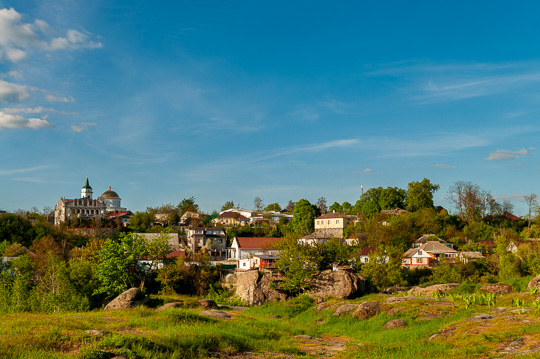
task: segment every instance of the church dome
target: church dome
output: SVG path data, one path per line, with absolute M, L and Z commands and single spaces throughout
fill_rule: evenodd
M 101 198 L 106 199 L 120 199 L 119 195 L 114 191 L 112 191 L 110 185 L 108 190 L 102 193 Z

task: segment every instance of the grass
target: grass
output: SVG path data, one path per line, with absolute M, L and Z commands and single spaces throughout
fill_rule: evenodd
M 82 313 L 54 314 L 12 314 L 0 316 L 0 358 L 69 358 L 92 359 L 110 358 L 112 353 L 130 358 L 208 358 L 215 352 L 234 354 L 242 352 L 279 352 L 302 358 L 318 357 L 291 338 L 297 335 L 308 335 L 320 338 L 342 338 L 348 348 L 333 357 L 340 358 L 408 358 L 412 357 L 453 358 L 495 357 L 496 350 L 510 341 L 522 341 L 525 348 L 534 347 L 540 332 L 540 318 L 536 309 L 531 312 L 506 314 L 484 322 L 464 320 L 478 313 L 487 312 L 492 308 L 485 305 L 473 304 L 467 306 L 459 300 L 444 306 L 419 299 L 392 305 L 381 304 L 382 313 L 368 320 L 359 320 L 348 315 L 334 316 L 332 309 L 317 311 L 309 298 L 298 298 L 285 302 L 269 303 L 235 313 L 232 320 L 216 320 L 199 315 L 201 308 L 194 308 L 195 299 L 180 298 L 189 304 L 187 308 L 175 308 L 160 312 L 144 307 L 120 311 L 108 312 L 97 311 Z M 516 299 L 522 300 L 528 308 L 534 297 L 529 293 L 516 293 L 497 297 L 497 306 L 511 306 Z M 383 325 L 391 319 L 403 319 L 408 326 L 402 329 L 383 329 Z M 454 329 L 451 336 L 427 340 L 430 336 L 450 327 Z M 348 302 L 357 303 L 366 300 L 385 301 L 384 295 L 371 295 Z M 96 337 L 86 333 L 89 329 L 104 330 L 112 334 Z M 388 315 L 387 310 L 400 307 L 406 310 Z M 177 296 L 168 298 L 162 302 L 178 300 Z

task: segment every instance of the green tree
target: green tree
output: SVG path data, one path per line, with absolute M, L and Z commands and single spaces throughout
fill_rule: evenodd
M 349 214 L 353 214 L 352 213 L 353 206 L 348 202 L 343 202 L 342 205 L 342 211 L 341 213 L 349 215 Z
M 332 212 L 336 212 L 343 213 L 343 207 L 338 202 L 334 202 L 329 208 L 329 211 Z
M 293 213 L 293 219 L 292 224 L 294 231 L 302 236 L 306 235 L 314 231 L 314 219 L 321 214 L 317 206 L 311 204 L 308 200 L 304 199 L 300 199 L 295 205 Z
M 179 203 L 177 207 L 179 211 L 179 215 L 181 216 L 185 213 L 189 211 L 190 212 L 196 212 L 196 214 L 199 210 L 199 206 L 196 204 L 194 196 L 189 198 L 185 198 Z
M 299 294 L 310 288 L 313 275 L 318 272 L 318 267 L 319 258 L 318 253 L 315 247 L 310 245 L 302 244 L 298 242 L 298 235 L 291 234 L 284 237 L 281 241 L 277 243 L 276 248 L 280 250 L 280 255 L 276 263 L 277 268 L 284 273 L 282 279 L 280 286 L 281 289 L 294 294 Z
M 390 286 L 398 284 L 406 284 L 401 271 L 401 251 L 397 248 L 390 246 L 381 246 L 372 254 L 368 258 L 368 262 L 362 265 L 359 272 L 361 276 L 365 278 L 376 288 L 380 291 Z
M 264 209 L 264 211 L 269 211 L 280 212 L 281 210 L 281 208 L 278 202 L 267 205 Z
M 221 211 L 226 211 L 226 210 L 234 208 L 234 202 L 232 201 L 226 201 L 224 205 L 222 206 Z
M 358 211 L 363 215 L 367 217 L 371 217 L 375 213 L 380 212 L 381 209 L 379 204 L 380 200 L 381 193 L 383 190 L 382 186 L 377 188 L 371 188 L 362 194 L 361 198 L 357 202 L 355 206 L 357 211 Z
M 11 243 L 19 243 L 27 247 L 31 244 L 34 239 L 34 232 L 32 224 L 29 220 L 20 215 L 6 213 L 1 215 L 0 216 L 0 241 L 8 240 Z
M 406 210 L 411 211 L 415 211 L 424 208 L 434 208 L 433 199 L 433 194 L 441 187 L 437 184 L 432 184 L 428 179 L 424 178 L 421 182 L 413 181 L 408 184 L 407 196 L 405 202 Z
M 150 230 L 152 226 L 155 221 L 155 216 L 154 212 L 136 212 L 130 219 L 129 224 L 129 228 L 136 232 L 146 233 Z
M 387 187 L 380 192 L 379 201 L 379 207 L 383 210 L 388 210 L 398 208 L 404 208 L 404 204 L 406 196 L 406 190 L 396 187 Z
M 256 211 L 260 211 L 264 208 L 263 201 L 260 197 L 256 196 L 254 200 L 254 208 Z

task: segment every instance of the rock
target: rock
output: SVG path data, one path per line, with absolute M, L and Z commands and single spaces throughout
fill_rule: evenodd
M 184 307 L 184 303 L 180 301 L 178 302 L 173 302 L 167 303 L 158 308 L 157 311 L 161 311 L 166 310 L 172 308 L 182 308 Z
M 296 335 L 298 336 L 293 336 L 291 339 L 303 341 L 308 341 L 313 342 L 311 341 L 321 342 L 324 340 L 307 335 Z
M 395 304 L 413 300 L 432 301 L 437 301 L 446 302 L 450 300 L 446 298 L 425 297 L 413 296 L 405 296 L 403 297 L 394 297 L 388 298 L 385 302 L 385 304 Z
M 407 323 L 404 321 L 400 319 L 395 319 L 386 323 L 383 327 L 384 329 L 403 328 L 407 327 Z
M 357 309 L 358 305 L 359 304 L 343 304 L 336 308 L 335 312 L 334 310 L 334 314 L 335 316 L 339 316 L 342 314 L 349 313 Z
M 494 314 L 502 314 L 506 312 L 507 311 L 512 309 L 512 307 L 494 307 L 496 308 L 492 308 L 492 310 L 490 312 Z
M 428 338 L 428 340 L 432 340 L 438 337 L 450 337 L 453 333 L 456 328 L 455 324 L 444 329 L 440 332 L 434 334 Z
M 410 290 L 412 288 L 399 285 L 395 285 L 384 289 L 384 291 L 383 292 L 387 294 L 397 294 L 406 292 Z
M 109 331 L 97 330 L 86 330 L 85 333 L 86 333 L 93 336 L 98 337 L 102 337 L 110 333 Z
M 493 318 L 493 316 L 485 314 L 479 314 L 472 317 L 465 319 L 465 321 L 475 321 L 488 320 Z
M 149 299 L 137 288 L 131 288 L 121 294 L 111 301 L 104 309 L 104 311 L 108 311 L 128 308 L 132 308 L 138 306 L 143 305 L 147 303 Z
M 502 283 L 495 283 L 491 284 L 487 284 L 481 287 L 480 289 L 485 291 L 489 293 L 500 294 L 508 294 L 513 292 L 513 288 L 510 285 Z
M 315 310 L 320 311 L 322 311 L 329 308 L 331 306 L 330 303 L 326 302 L 321 302 L 315 306 Z
M 266 317 L 269 318 L 278 319 L 282 317 L 278 315 L 277 315 L 271 315 L 269 316 Z
M 229 314 L 220 310 L 210 309 L 211 310 L 202 311 L 198 313 L 198 315 L 218 319 L 229 319 L 233 317 Z
M 452 290 L 460 286 L 462 284 L 458 283 L 449 283 L 445 284 L 440 284 L 429 286 L 425 288 L 423 288 L 416 286 L 410 289 L 408 292 L 414 295 L 420 295 L 429 296 L 434 294 L 435 293 L 440 292 L 444 293 L 444 292 Z
M 352 314 L 355 317 L 359 319 L 368 319 L 378 314 L 379 312 L 380 307 L 380 303 L 376 301 L 367 301 L 362 303 L 361 303 Z
M 406 311 L 406 308 L 394 308 L 390 310 L 385 313 L 389 316 Z
M 218 305 L 212 300 L 206 299 L 202 299 L 197 301 L 201 307 L 210 309 L 214 309 L 218 308 Z
M 533 289 L 538 288 L 536 289 L 540 290 L 540 274 L 532 279 L 531 280 L 528 285 L 528 289 Z
M 522 343 L 517 341 L 512 341 L 514 342 L 511 342 L 502 349 L 501 349 L 497 351 L 498 353 L 507 354 L 512 354 L 516 352 L 523 347 L 523 344 Z
M 348 298 L 353 298 L 360 295 L 364 292 L 365 282 L 362 278 L 345 271 L 338 270 L 338 271 L 327 270 L 319 273 L 312 278 L 312 286 L 309 295 L 313 297 L 317 303 L 323 302 L 326 298 L 331 297 L 339 298 L 343 299 Z
M 271 288 L 271 284 L 274 283 L 270 273 L 266 272 L 261 273 L 257 270 L 252 270 L 248 271 L 236 272 L 233 278 L 229 278 L 229 281 L 233 283 L 235 290 L 235 294 L 240 298 L 251 305 L 259 305 L 265 302 L 272 301 L 286 300 L 288 296 L 284 292 Z
M 527 313 L 533 311 L 533 309 L 529 308 L 521 308 L 512 310 L 508 311 L 511 313 L 515 313 L 520 314 Z

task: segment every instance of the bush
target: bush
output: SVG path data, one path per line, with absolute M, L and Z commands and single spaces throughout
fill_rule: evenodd
M 528 289 L 528 284 L 530 281 L 534 276 L 526 276 L 526 277 L 510 279 L 502 282 L 511 285 L 516 292 L 526 292 Z

